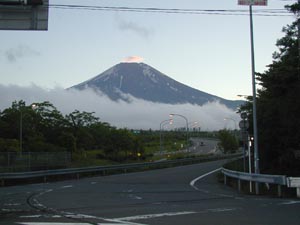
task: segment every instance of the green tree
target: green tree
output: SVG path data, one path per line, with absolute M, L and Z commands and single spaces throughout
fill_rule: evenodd
M 296 149 L 300 149 L 300 116 L 300 77 L 298 53 L 297 24 L 293 24 L 284 28 L 285 35 L 282 39 L 278 40 L 277 44 L 279 51 L 273 55 L 274 60 L 267 71 L 257 75 L 262 88 L 259 92 L 258 105 L 258 116 L 260 149 L 263 149 L 261 157 L 263 165 L 266 169 L 277 168 L 278 172 L 287 172 L 287 169 L 291 171 L 291 167 L 297 167 L 297 165 L 291 166 L 296 159 L 292 159 L 293 153 Z
M 77 110 L 76 110 L 71 113 L 67 115 L 66 114 L 67 126 L 74 136 L 76 140 L 76 145 L 78 149 L 87 150 L 87 149 L 91 149 L 95 145 L 95 141 L 94 138 L 90 132 L 90 127 L 91 127 L 100 120 L 98 118 L 94 116 L 94 112 L 84 112 L 86 111 L 81 112 Z
M 257 80 L 260 82 L 261 88 L 258 92 L 257 105 L 258 140 L 260 157 L 260 165 L 262 170 L 266 172 L 272 172 L 286 174 L 295 174 L 300 173 L 300 165 L 299 160 L 295 160 L 294 150 L 300 150 L 300 116 L 300 70 L 298 42 L 298 20 L 282 29 L 286 35 L 277 41 L 278 51 L 273 54 L 273 60 L 272 64 L 268 66 L 268 70 L 263 73 L 257 73 Z M 248 111 L 250 120 L 252 121 L 252 117 L 251 100 L 240 109 Z M 289 8 L 296 12 L 300 8 L 298 3 Z M 252 132 L 252 126 L 249 131 Z
M 220 141 L 218 144 L 220 148 L 225 152 L 223 153 L 232 153 L 237 151 L 238 149 L 238 142 L 234 134 L 228 130 L 227 129 L 223 129 L 218 132 L 218 137 Z

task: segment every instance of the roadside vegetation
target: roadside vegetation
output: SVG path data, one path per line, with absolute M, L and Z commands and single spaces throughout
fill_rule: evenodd
M 300 53 L 299 48 L 299 30 L 300 19 L 299 18 L 293 23 L 283 28 L 285 36 L 277 41 L 278 51 L 273 54 L 273 60 L 272 64 L 268 65 L 268 69 L 263 73 L 257 73 L 256 77 L 261 87 L 258 92 L 257 102 L 258 145 L 259 149 L 260 166 L 263 173 L 282 174 L 292 176 L 299 176 L 300 174 L 300 98 L 300 64 L 299 57 Z M 253 96 L 249 96 L 246 103 L 240 108 L 240 112 L 246 112 L 248 115 L 249 124 L 252 125 L 252 120 L 253 116 L 252 109 Z M 297 15 L 300 10 L 300 3 L 296 3 L 286 8 Z M 253 135 L 253 128 L 251 125 L 248 132 Z
M 2 166 L 16 165 L 21 168 L 23 164 L 32 169 L 48 169 L 68 167 L 75 167 L 103 165 L 147 161 L 153 161 L 168 158 L 179 157 L 180 153 L 173 156 L 170 152 L 174 152 L 182 150 L 187 147 L 186 138 L 186 132 L 180 130 L 174 131 L 166 131 L 140 130 L 118 129 L 105 122 L 100 121 L 92 112 L 83 112 L 76 110 L 64 116 L 51 102 L 34 103 L 29 105 L 22 101 L 14 101 L 11 106 L 0 112 L 0 161 Z M 192 131 L 188 134 L 192 136 L 199 136 L 212 137 L 216 135 L 205 132 Z

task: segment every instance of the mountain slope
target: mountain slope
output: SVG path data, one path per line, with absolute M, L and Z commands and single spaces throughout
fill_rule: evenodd
M 202 105 L 208 102 L 218 101 L 223 104 L 231 108 L 236 108 L 242 101 L 230 101 L 195 89 L 181 83 L 165 75 L 147 64 L 141 63 L 121 63 L 114 66 L 97 76 L 89 80 L 72 87 L 81 90 L 88 88 L 91 88 L 95 90 L 99 90 L 114 100 L 122 99 L 126 101 L 128 100 L 127 94 L 131 95 L 137 98 L 149 101 L 170 104 L 181 104 L 186 103 Z

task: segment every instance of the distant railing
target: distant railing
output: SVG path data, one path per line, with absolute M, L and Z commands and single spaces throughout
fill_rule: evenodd
M 24 152 L 20 153 L 12 152 L 0 152 L 0 172 L 18 172 L 44 170 L 62 168 L 67 168 L 71 161 L 71 156 L 70 152 Z
M 145 169 L 154 169 L 167 167 L 184 165 L 209 161 L 224 159 L 233 158 L 241 155 L 239 154 L 231 154 L 229 155 L 220 155 L 204 157 L 187 158 L 183 159 L 172 160 L 168 160 L 156 162 L 139 163 L 125 164 L 105 166 L 101 166 L 78 168 L 61 169 L 53 170 L 47 170 L 28 172 L 6 173 L 0 173 L 0 177 L 1 185 L 4 186 L 7 181 L 20 181 L 25 179 L 34 178 L 43 178 L 44 182 L 46 182 L 48 177 L 58 176 L 71 174 L 76 175 L 77 179 L 82 174 L 86 173 L 90 173 L 94 174 L 96 173 L 100 173 L 104 175 L 112 171 L 124 172 L 125 173 L 132 169 L 142 170 Z

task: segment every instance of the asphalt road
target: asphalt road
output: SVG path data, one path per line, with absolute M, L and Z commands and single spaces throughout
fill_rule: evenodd
M 225 161 L 218 161 L 166 169 L 102 177 L 97 177 L 52 183 L 0 188 L 0 225 L 22 224 L 27 225 L 72 225 L 104 224 L 155 225 L 165 224 L 170 225 L 225 225 L 230 224 L 237 225 L 241 224 L 252 225 L 275 225 L 300 224 L 300 199 L 292 199 L 274 198 L 259 196 L 240 195 L 234 190 L 224 186 L 216 181 L 215 173 L 207 174 L 219 168 Z
M 192 145 L 189 149 L 192 154 L 200 154 L 198 155 L 205 154 L 213 154 L 217 153 L 217 148 L 218 140 L 202 138 L 190 138 Z

